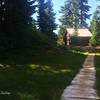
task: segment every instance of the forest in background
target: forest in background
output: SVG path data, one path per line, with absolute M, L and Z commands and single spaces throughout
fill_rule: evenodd
M 12 0 L 0 0 L 0 50 L 4 50 L 14 48 L 21 48 L 26 47 L 24 48 L 33 47 L 54 47 L 58 44 L 59 45 L 64 45 L 66 40 L 65 36 L 65 28 L 89 28 L 91 31 L 93 35 L 90 41 L 89 45 L 99 45 L 100 43 L 99 29 L 100 23 L 100 7 L 98 7 L 94 13 L 94 14 L 90 27 L 86 22 L 86 20 L 90 18 L 91 15 L 89 14 L 88 13 L 91 8 L 88 3 L 88 0 L 66 0 L 64 6 L 62 6 L 60 12 L 58 13 L 62 13 L 62 15 L 60 19 L 61 25 L 59 26 L 56 24 L 55 20 L 56 18 L 55 17 L 56 13 L 53 10 L 53 5 L 52 0 Z M 57 27 L 59 27 L 59 28 L 58 34 L 55 34 L 54 31 L 55 29 L 56 31 Z M 37 13 L 38 14 L 36 20 L 31 16 L 33 16 Z
M 62 6 L 60 12 L 62 15 L 60 19 L 59 19 L 61 23 L 60 27 L 59 25 L 58 38 L 59 36 L 58 43 L 59 45 L 63 45 L 66 44 L 66 34 L 65 36 L 66 31 L 66 27 L 69 28 L 75 28 L 77 30 L 79 28 L 87 28 L 91 31 L 92 35 L 91 40 L 90 38 L 89 45 L 92 46 L 99 46 L 100 44 L 100 27 L 99 29 L 100 25 L 100 6 L 97 7 L 95 12 L 92 14 L 89 14 L 89 10 L 90 11 L 92 7 L 90 6 L 89 5 L 88 0 L 66 0 L 64 6 Z M 93 15 L 92 20 L 89 27 L 89 24 L 88 26 L 87 19 L 91 20 L 90 19 L 90 17 Z M 96 0 L 99 1 L 100 1 L 100 0 Z

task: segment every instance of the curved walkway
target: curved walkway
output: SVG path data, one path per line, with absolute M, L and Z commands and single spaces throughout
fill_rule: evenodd
M 94 57 L 95 55 L 91 53 L 87 56 L 87 57 L 83 65 L 83 67 L 80 71 L 72 81 L 70 86 L 66 87 L 66 88 L 63 93 L 61 99 L 62 100 L 95 100 L 99 99 L 100 100 L 97 96 L 96 91 L 94 88 L 96 77 L 95 78 L 96 71 L 94 65 Z

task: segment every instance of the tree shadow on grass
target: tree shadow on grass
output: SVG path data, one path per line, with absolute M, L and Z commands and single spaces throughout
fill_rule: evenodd
M 6 92 L 5 91 L 12 93 L 10 95 L 4 94 L 5 95 L 0 94 L 0 98 L 3 100 L 60 100 L 60 97 L 65 87 L 70 84 L 70 83 L 73 78 L 77 73 L 82 66 L 85 56 L 68 52 L 60 53 L 53 53 L 49 54 L 45 53 L 41 53 L 27 52 L 29 53 L 23 52 L 22 54 L 20 53 L 10 53 L 5 55 L 6 57 L 5 61 L 3 58 L 0 62 L 0 91 Z

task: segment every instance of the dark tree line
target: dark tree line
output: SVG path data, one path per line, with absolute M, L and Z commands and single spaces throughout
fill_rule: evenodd
M 49 34 L 53 32 L 54 29 L 55 31 L 57 24 L 56 26 L 55 19 L 55 13 L 53 12 L 53 8 L 52 1 L 50 0 L 0 0 L 0 27 L 1 25 L 0 30 L 1 28 L 3 32 L 6 28 L 7 33 L 8 31 L 12 32 L 11 31 L 13 32 L 13 30 L 16 26 L 16 25 L 21 23 L 24 24 L 32 24 L 32 20 L 33 21 L 31 16 L 36 12 L 36 6 L 39 10 L 38 11 L 38 24 L 40 31 L 42 31 L 44 33 Z M 38 4 L 36 4 L 34 3 L 38 2 Z
M 31 15 L 35 13 L 35 9 L 36 5 L 33 4 L 37 1 L 35 0 L 31 1 L 33 0 L 1 0 L 0 5 L 0 27 L 1 25 L 0 29 L 4 32 L 4 31 L 9 33 L 14 34 L 12 33 L 16 30 L 16 26 L 18 26 L 18 24 L 28 24 L 28 23 L 30 24 L 32 20 Z
M 54 33 L 52 32 L 56 29 L 57 25 L 55 22 L 55 15 L 56 15 L 53 11 L 53 7 L 52 0 L 46 0 L 46 3 L 45 0 L 38 0 L 39 3 L 38 8 L 39 6 L 38 17 L 38 23 L 40 31 L 41 31 L 49 36 L 53 37 Z
M 91 22 L 91 28 L 92 36 L 90 40 L 90 43 L 88 44 L 95 46 L 100 45 L 100 7 L 99 5 L 93 15 L 93 18 Z
M 48 36 L 49 38 L 53 38 L 55 37 L 55 33 L 53 32 L 56 28 L 57 26 L 55 22 L 55 13 L 53 11 L 53 5 L 51 0 L 0 0 L 0 39 L 1 37 L 2 39 L 1 34 L 6 34 L 6 36 L 12 37 L 16 37 L 18 40 L 17 36 L 18 37 L 22 39 L 22 35 L 24 32 L 25 31 L 21 31 L 27 29 L 24 27 L 33 27 L 35 25 L 35 30 L 37 30 L 37 32 L 39 27 L 39 31 Z M 38 14 L 37 20 L 35 20 L 32 16 L 36 14 L 37 12 Z M 31 31 L 32 36 L 34 36 L 34 32 L 32 33 Z M 36 25 L 34 23 L 36 22 L 37 23 Z M 38 28 L 37 27 L 38 24 Z M 28 33 L 27 34 L 28 36 Z M 24 36 L 23 37 L 24 39 Z

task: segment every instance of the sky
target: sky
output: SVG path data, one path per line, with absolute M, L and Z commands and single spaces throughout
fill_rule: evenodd
M 60 24 L 59 19 L 61 16 L 61 14 L 59 12 L 61 8 L 61 6 L 64 6 L 64 2 L 67 0 L 51 0 L 53 1 L 53 5 L 54 11 L 56 14 L 56 23 L 59 24 Z M 90 14 L 94 15 L 93 14 L 93 13 L 96 9 L 99 4 L 100 6 L 100 1 L 92 0 L 88 0 L 88 5 L 91 6 L 89 13 Z M 91 22 L 92 17 L 92 15 L 89 21 L 88 19 L 87 22 L 90 26 L 90 20 Z M 57 33 L 57 29 L 55 32 Z

